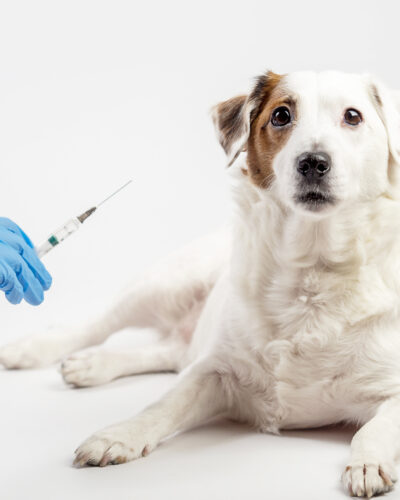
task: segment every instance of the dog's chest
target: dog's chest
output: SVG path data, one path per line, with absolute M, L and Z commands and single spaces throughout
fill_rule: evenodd
M 369 332 L 372 323 L 397 305 L 397 296 L 385 283 L 377 269 L 371 267 L 360 271 L 351 277 L 316 268 L 294 273 L 285 272 L 276 276 L 264 296 L 263 313 L 268 320 L 266 327 L 271 329 L 271 334 L 267 335 L 263 351 L 267 376 L 271 376 L 279 415 L 279 427 L 287 428 L 303 426 L 325 425 L 342 419 L 351 404 L 361 393 L 360 388 L 353 392 L 355 378 L 365 379 L 366 383 L 373 372 L 380 378 L 379 354 L 376 361 L 370 355 L 372 349 L 377 349 L 374 338 Z
M 274 338 L 288 339 L 294 342 L 303 342 L 313 337 L 328 340 L 334 345 L 347 330 L 364 321 L 391 311 L 398 306 L 398 297 L 394 290 L 388 286 L 377 267 L 371 265 L 367 267 L 362 267 L 352 273 L 342 273 L 323 268 L 314 267 L 302 270 L 282 270 L 276 274 L 270 284 L 266 287 L 262 298 L 261 313 L 272 320 Z

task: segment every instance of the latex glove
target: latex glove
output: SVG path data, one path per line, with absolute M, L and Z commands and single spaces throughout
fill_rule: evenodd
M 52 278 L 38 257 L 35 251 L 32 243 L 26 234 L 15 223 L 8 219 L 0 217 L 0 290 L 4 291 L 8 301 L 13 304 L 19 304 L 24 298 L 29 304 L 38 305 L 44 300 L 44 291 L 50 289 Z

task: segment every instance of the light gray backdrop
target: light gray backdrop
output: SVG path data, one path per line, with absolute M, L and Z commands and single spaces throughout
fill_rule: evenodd
M 0 8 L 0 214 L 16 220 L 38 244 L 66 218 L 82 212 L 131 177 L 135 182 L 88 221 L 79 233 L 44 259 L 55 280 L 42 307 L 11 306 L 0 295 L 1 344 L 52 323 L 68 321 L 96 313 L 132 277 L 159 257 L 190 239 L 226 224 L 231 211 L 223 154 L 216 142 L 208 110 L 216 102 L 247 90 L 253 77 L 269 68 L 282 73 L 302 69 L 331 69 L 375 73 L 392 86 L 400 87 L 398 56 L 399 7 L 396 1 L 353 0 L 326 2 L 316 0 L 296 1 L 151 1 L 147 2 L 70 0 L 69 2 L 39 1 L 2 2 Z M 186 436 L 168 444 L 157 458 L 104 471 L 74 471 L 69 468 L 71 453 L 80 440 L 98 427 L 135 412 L 173 382 L 173 376 L 140 377 L 134 381 L 122 381 L 102 389 L 67 392 L 53 369 L 36 373 L 0 373 L 2 437 L 0 469 L 7 498 L 108 498 L 111 491 L 118 491 L 120 498 L 135 498 L 139 491 L 143 498 L 244 498 L 290 498 L 292 489 L 298 498 L 342 498 L 338 478 L 347 457 L 348 435 L 330 435 L 325 440 L 300 438 L 296 441 L 247 435 L 247 431 L 214 429 L 203 431 L 193 442 Z M 239 439 L 242 445 L 230 448 L 231 439 Z

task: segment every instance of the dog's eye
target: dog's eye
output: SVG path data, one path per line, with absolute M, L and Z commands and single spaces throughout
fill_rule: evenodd
M 354 126 L 359 125 L 362 121 L 362 116 L 360 112 L 355 109 L 351 108 L 345 111 L 344 116 L 344 121 L 348 124 Z
M 284 106 L 280 106 L 273 111 L 271 118 L 271 122 L 274 127 L 281 127 L 286 125 L 291 122 L 291 116 L 290 112 L 288 108 Z

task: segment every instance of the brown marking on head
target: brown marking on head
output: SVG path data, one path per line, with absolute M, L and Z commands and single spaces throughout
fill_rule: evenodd
M 250 133 L 247 148 L 248 153 L 247 158 L 247 162 L 251 180 L 260 187 L 267 188 L 270 184 L 274 176 L 272 165 L 275 157 L 279 151 L 283 148 L 290 136 L 293 126 L 293 122 L 289 125 L 282 127 L 273 127 L 271 123 L 271 116 L 273 111 L 280 106 L 285 106 L 290 109 L 291 114 L 294 120 L 296 104 L 295 99 L 289 95 L 285 89 L 284 82 L 284 77 L 274 74 L 266 79 L 261 80 L 262 90 L 257 90 L 264 96 L 256 117 L 252 120 Z
M 285 105 L 291 108 L 292 115 L 295 116 L 295 100 L 285 93 L 284 76 L 269 72 L 257 78 L 255 86 L 249 96 L 239 96 L 223 102 L 213 108 L 213 119 L 219 134 L 219 140 L 229 158 L 228 166 L 232 164 L 241 151 L 247 150 L 248 175 L 256 185 L 267 188 L 273 178 L 272 162 L 275 156 L 288 140 L 292 126 L 282 127 L 281 129 L 273 128 L 270 124 L 270 117 L 273 110 L 280 105 Z

